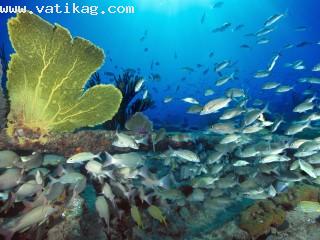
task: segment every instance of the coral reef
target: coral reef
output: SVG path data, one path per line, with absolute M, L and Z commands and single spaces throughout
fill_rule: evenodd
M 317 220 L 319 217 L 319 213 L 302 213 L 298 211 L 289 211 L 286 218 L 287 220 L 286 228 L 282 229 L 272 228 L 271 233 L 265 240 L 305 240 L 305 239 L 310 240 L 319 240 L 320 232 L 320 224 Z
M 299 202 L 304 201 L 319 201 L 320 197 L 320 188 L 315 186 L 304 184 L 299 184 L 290 189 L 286 192 L 280 194 L 274 198 L 260 201 L 258 201 L 253 205 L 247 209 L 241 214 L 240 218 L 239 227 L 248 232 L 253 239 L 257 238 L 262 235 L 267 234 L 271 231 L 272 227 L 277 227 L 284 223 L 286 216 L 286 211 L 294 209 Z
M 153 124 L 149 119 L 147 116 L 143 115 L 144 114 L 140 112 L 136 112 L 125 124 L 125 128 L 131 131 L 138 133 L 151 133 L 153 130 Z
M 261 235 L 268 233 L 270 230 L 271 226 L 279 226 L 284 222 L 286 214 L 282 208 L 278 207 L 271 201 L 267 200 L 263 201 L 259 201 L 242 213 L 240 218 L 240 222 L 239 227 L 247 231 L 253 238 L 259 237 Z
M 203 235 L 200 237 L 194 237 L 193 240 L 249 240 L 251 239 L 248 233 L 239 228 L 235 222 L 236 221 L 230 221 L 223 225 L 224 226 L 210 233 Z
M 146 99 L 136 97 L 145 90 L 144 86 L 140 87 L 139 91 L 135 91 L 135 87 L 138 81 L 141 80 L 141 76 L 134 75 L 131 71 L 124 71 L 123 75 L 119 75 L 118 78 L 114 77 L 115 85 L 122 92 L 123 98 L 119 110 L 113 119 L 105 124 L 107 129 L 118 129 L 116 128 L 124 129 L 126 121 L 136 112 L 143 112 L 150 108 L 154 106 L 154 102 L 149 93 Z
M 97 125 L 111 119 L 118 110 L 122 97 L 120 91 L 111 85 L 97 85 L 84 92 L 83 89 L 87 80 L 100 66 L 104 60 L 104 55 L 103 51 L 85 39 L 79 38 L 72 38 L 68 30 L 58 25 L 52 25 L 39 17 L 28 13 L 22 13 L 8 21 L 9 36 L 16 53 L 12 55 L 9 65 L 7 86 L 10 100 L 10 112 L 8 116 L 8 135 L 17 136 L 22 142 L 25 138 L 36 141 L 46 141 L 45 137 L 52 132 L 72 131 L 80 127 Z

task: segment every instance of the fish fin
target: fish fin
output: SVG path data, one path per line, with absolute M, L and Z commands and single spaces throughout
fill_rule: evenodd
M 103 173 L 104 173 L 110 178 L 113 180 L 115 180 L 114 176 L 113 175 L 113 170 L 104 170 Z
M 171 178 L 169 173 L 168 175 L 167 175 L 163 177 L 159 180 L 159 186 L 166 189 L 169 189 L 171 184 Z
M 109 153 L 105 151 L 104 153 L 105 155 L 106 160 L 105 161 L 103 165 L 103 167 L 105 167 L 113 164 L 113 160 L 114 160 L 113 156 L 109 154 Z
M 262 113 L 266 113 L 271 114 L 271 113 L 268 108 L 269 108 L 269 103 L 267 103 L 264 108 L 263 107 Z
M 135 189 L 130 189 L 130 190 L 124 193 L 124 194 L 129 201 L 131 200 L 131 198 L 133 195 L 135 191 Z
M 147 178 L 149 178 L 148 169 L 146 167 L 142 167 L 142 169 L 141 167 L 138 175 L 146 179 Z
M 55 178 L 50 175 L 48 175 L 49 179 L 50 179 L 50 183 L 48 184 L 52 185 L 58 182 L 59 182 L 59 180 Z

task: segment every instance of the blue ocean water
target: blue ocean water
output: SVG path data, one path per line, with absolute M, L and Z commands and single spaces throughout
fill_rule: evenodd
M 145 84 L 156 104 L 155 108 L 149 110 L 145 113 L 153 120 L 159 124 L 192 126 L 203 128 L 216 120 L 216 115 L 204 116 L 185 114 L 190 104 L 182 102 L 180 98 L 189 97 L 196 98 L 202 105 L 212 98 L 224 95 L 224 91 L 231 87 L 244 88 L 251 100 L 262 99 L 265 103 L 269 103 L 269 110 L 273 113 L 282 113 L 289 119 L 297 117 L 291 112 L 292 107 L 304 98 L 301 93 L 306 88 L 316 89 L 317 85 L 298 84 L 297 80 L 302 77 L 319 76 L 319 73 L 311 72 L 311 68 L 319 62 L 320 45 L 312 44 L 298 48 L 284 49 L 285 44 L 297 44 L 304 42 L 317 43 L 320 39 L 318 20 L 320 15 L 317 10 L 319 3 L 315 0 L 304 1 L 290 0 L 286 1 L 266 0 L 255 1 L 251 0 L 225 0 L 220 8 L 211 8 L 216 1 L 208 0 L 175 0 L 105 1 L 99 0 L 81 1 L 77 0 L 73 3 L 96 5 L 103 7 L 114 5 L 131 5 L 135 7 L 135 14 L 110 14 L 93 16 L 82 14 L 38 14 L 42 17 L 52 23 L 57 23 L 69 29 L 73 36 L 80 36 L 89 40 L 104 49 L 107 56 L 105 63 L 99 71 L 121 74 L 122 70 L 127 68 L 140 69 L 141 75 L 148 79 L 151 73 L 161 74 L 161 81 L 146 80 Z M 254 33 L 263 27 L 263 23 L 271 16 L 279 13 L 287 13 L 285 17 L 274 25 L 274 31 L 265 36 L 271 42 L 260 46 L 255 43 L 258 38 L 245 36 L 245 34 Z M 236 70 L 236 78 L 221 87 L 217 87 L 213 84 L 219 77 L 213 70 L 215 64 L 225 60 L 229 60 L 235 63 L 234 67 L 224 70 L 224 76 Z M 294 86 L 293 91 L 279 95 L 261 90 L 261 85 L 267 81 L 274 81 Z M 67 3 L 71 5 L 70 1 L 61 0 L 57 1 L 49 0 L 21 1 L 13 0 L 3 5 L 26 5 L 30 9 L 34 9 L 36 5 L 49 5 L 59 3 L 62 8 Z M 256 79 L 252 77 L 258 70 L 265 69 L 273 56 L 281 52 L 281 56 L 269 77 L 264 79 Z M 11 16 L 7 14 L 1 14 L 0 29 L 1 40 L 5 45 L 7 52 L 12 52 L 7 33 L 6 20 Z M 286 63 L 302 59 L 307 69 L 299 71 L 284 67 Z M 231 22 L 231 27 L 224 32 L 212 33 L 212 29 L 219 27 L 226 22 Z M 204 90 L 211 87 L 215 92 L 212 97 L 204 97 Z M 163 98 L 170 95 L 175 99 L 169 104 L 163 104 Z M 189 73 L 180 69 L 184 67 L 190 67 L 195 70 Z M 245 26 L 238 31 L 232 31 L 233 28 L 241 24 Z M 294 31 L 299 26 L 307 27 L 306 31 Z M 250 49 L 239 47 L 244 44 L 249 45 Z M 213 57 L 209 57 L 210 52 L 214 53 Z M 208 68 L 208 74 L 202 74 Z M 108 82 L 108 78 L 104 76 L 104 81 Z M 144 41 L 140 40 L 145 35 Z M 197 68 L 197 64 L 203 67 Z

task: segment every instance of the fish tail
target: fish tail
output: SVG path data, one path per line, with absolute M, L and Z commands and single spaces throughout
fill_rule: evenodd
M 55 178 L 50 175 L 48 175 L 49 179 L 50 179 L 50 183 L 48 184 L 52 185 L 58 182 L 59 182 L 59 180 Z
M 169 173 L 168 175 L 167 175 L 163 177 L 159 180 L 159 186 L 163 188 L 168 189 L 170 188 L 171 178 Z
M 166 227 L 168 227 L 168 225 L 165 218 L 164 219 L 163 217 L 162 222 L 165 226 Z
M 105 157 L 106 159 L 103 165 L 105 167 L 111 165 L 113 161 L 113 159 L 112 154 L 111 156 L 108 152 L 104 151 Z

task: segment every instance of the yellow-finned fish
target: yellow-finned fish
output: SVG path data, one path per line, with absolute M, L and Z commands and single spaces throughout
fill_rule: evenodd
M 137 207 L 137 205 L 136 207 L 135 205 L 131 207 L 131 215 L 134 221 L 137 223 L 138 227 L 143 229 L 144 227 L 142 220 L 142 218 L 140 213 Z
M 151 216 L 152 217 L 157 220 L 161 223 L 165 223 L 163 224 L 167 225 L 165 215 L 164 217 L 160 209 L 157 207 L 153 205 L 151 205 L 147 210 L 148 212 Z
M 319 202 L 311 201 L 303 201 L 299 202 L 296 208 L 296 210 L 301 211 L 305 213 L 320 212 L 320 204 Z

